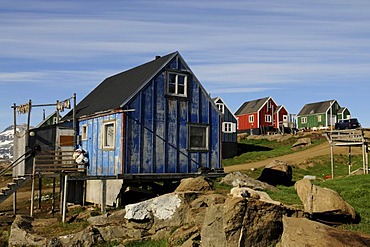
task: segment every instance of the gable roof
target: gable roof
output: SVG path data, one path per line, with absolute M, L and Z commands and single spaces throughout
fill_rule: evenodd
M 252 113 L 257 112 L 267 101 L 270 97 L 266 97 L 264 98 L 263 98 L 246 102 L 243 103 L 235 113 L 235 115 L 240 115 Z
M 156 57 L 156 59 L 136 67 L 109 77 L 102 82 L 81 101 L 76 105 L 76 117 L 79 118 L 83 116 L 87 116 L 98 113 L 118 109 L 122 107 L 126 103 L 142 88 L 179 53 L 177 51 L 161 57 Z M 67 120 L 72 118 L 72 110 L 62 120 Z
M 220 96 L 216 96 L 218 97 L 212 98 L 212 99 L 215 104 L 220 103 L 222 103 L 228 110 L 232 116 L 236 119 L 237 119 L 235 115 L 231 110 Z
M 298 116 L 304 115 L 308 115 L 317 114 L 326 113 L 330 107 L 335 101 L 336 100 L 327 100 L 329 101 L 325 101 L 319 102 L 311 103 L 304 105 L 304 106 L 298 114 Z

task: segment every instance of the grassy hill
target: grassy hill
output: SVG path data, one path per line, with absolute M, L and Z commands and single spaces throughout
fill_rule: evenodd
M 370 175 L 349 175 L 348 159 L 348 155 L 342 154 L 334 155 L 334 180 L 326 177 L 331 174 L 331 166 L 330 155 L 321 156 L 308 159 L 302 163 L 292 165 L 293 171 L 293 180 L 297 181 L 301 179 L 306 175 L 316 176 L 316 179 L 312 182 L 318 186 L 330 188 L 338 192 L 344 200 L 354 207 L 361 218 L 361 223 L 344 225 L 339 228 L 367 233 L 370 234 Z M 276 157 L 290 153 L 295 151 L 291 149 L 291 144 L 297 140 L 293 138 L 283 141 L 285 142 L 270 140 L 244 140 L 240 143 L 244 145 L 254 147 L 255 150 L 242 154 L 236 160 L 247 163 L 250 160 L 254 160 L 256 156 L 258 159 Z M 268 194 L 275 200 L 281 201 L 283 203 L 289 205 L 303 206 L 293 186 L 289 187 L 282 186 L 278 186 L 279 192 L 268 191 Z M 362 155 L 353 155 L 352 160 L 351 171 L 355 171 L 362 168 Z M 264 168 L 257 168 L 244 171 L 244 173 L 253 178 L 258 178 Z M 317 138 L 313 141 L 316 145 L 325 141 L 321 138 Z M 237 163 L 235 160 L 231 162 L 229 158 L 228 160 L 224 160 L 224 164 L 229 165 L 233 162 Z M 360 169 L 358 174 L 362 173 Z M 259 150 L 256 146 L 260 147 Z

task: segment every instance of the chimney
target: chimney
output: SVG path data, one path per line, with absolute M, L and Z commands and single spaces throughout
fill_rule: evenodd
M 156 60 L 162 57 L 158 55 L 156 56 L 155 57 Z

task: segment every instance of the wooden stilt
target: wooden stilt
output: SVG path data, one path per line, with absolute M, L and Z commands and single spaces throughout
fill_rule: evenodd
M 352 160 L 351 153 L 351 146 L 349 146 L 348 161 L 348 162 L 349 176 L 351 173 L 351 164 L 352 166 L 351 162 Z
M 65 175 L 64 180 L 63 198 L 63 202 L 62 205 L 63 203 L 62 212 L 62 221 L 64 224 L 66 219 L 67 203 L 67 187 L 68 175 Z
M 60 206 L 59 204 L 60 212 L 60 214 L 64 213 L 62 212 L 63 206 L 63 196 L 64 188 L 63 190 L 64 186 L 64 180 L 62 174 L 60 176 L 60 196 L 59 194 L 60 199 L 59 197 L 60 203 L 59 202 Z
M 331 150 L 331 177 L 333 180 L 334 176 L 334 157 L 333 150 L 333 146 L 332 145 L 330 146 Z
M 16 215 L 17 211 L 17 202 L 16 204 L 17 198 L 17 193 L 16 190 L 13 194 L 13 214 Z
M 38 208 L 41 209 L 41 205 L 42 201 L 41 198 L 42 200 L 42 179 L 43 178 L 39 177 L 39 183 L 38 198 Z
M 30 216 L 33 217 L 34 200 L 35 182 L 35 178 L 33 175 L 32 181 L 31 196 L 31 201 L 30 212 Z
M 55 210 L 55 197 L 56 183 L 56 179 L 57 178 L 53 177 L 53 184 L 52 199 L 52 214 L 54 218 Z

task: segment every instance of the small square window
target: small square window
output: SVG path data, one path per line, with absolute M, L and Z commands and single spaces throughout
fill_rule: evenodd
M 271 123 L 269 122 L 273 122 L 272 121 L 271 115 L 265 115 L 265 121 Z
M 307 117 L 302 117 L 301 120 L 302 125 L 303 123 L 307 123 Z
M 254 121 L 254 115 L 250 115 L 249 118 L 249 123 L 253 123 Z
M 189 137 L 188 148 L 189 150 L 198 151 L 207 151 L 208 149 L 208 129 L 208 125 L 202 125 L 191 124 L 188 128 Z
M 86 125 L 82 125 L 81 134 L 81 139 L 83 140 L 87 140 L 88 138 L 88 126 Z
M 115 147 L 115 122 L 105 122 L 103 125 L 103 149 L 114 149 Z

